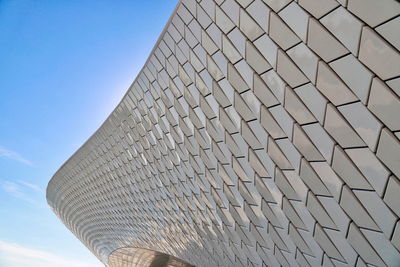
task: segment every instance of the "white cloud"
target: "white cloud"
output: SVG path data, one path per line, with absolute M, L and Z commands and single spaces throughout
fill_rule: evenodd
M 18 184 L 14 182 L 6 181 L 5 181 L 1 183 L 1 186 L 3 190 L 11 195 L 16 198 L 17 198 L 33 203 L 33 200 L 27 196 L 24 192 L 22 187 Z
M 36 185 L 22 180 L 18 180 L 17 182 L 36 191 L 41 192 L 43 191 L 40 187 Z
M 90 261 L 81 261 L 73 259 L 69 259 L 59 255 L 44 251 L 25 247 L 14 243 L 5 242 L 0 240 L 0 266 L 8 267 L 12 267 L 16 266 L 21 267 L 68 267 L 74 266 L 75 267 L 97 267 L 104 266 L 100 262 Z
M 12 196 L 34 204 L 35 202 L 30 196 L 32 192 L 28 191 L 42 192 L 42 189 L 36 185 L 27 182 L 22 180 L 18 180 L 17 182 L 9 181 L 4 181 L 0 183 L 0 187 L 6 192 Z
M 18 153 L 14 151 L 6 149 L 2 147 L 0 147 L 0 157 L 11 159 L 17 161 L 18 161 L 27 165 L 32 166 L 33 166 L 33 163 L 22 156 Z

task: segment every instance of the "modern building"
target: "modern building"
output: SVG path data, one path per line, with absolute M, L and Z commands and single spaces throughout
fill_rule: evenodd
M 99 129 L 57 172 L 49 183 L 47 190 L 48 203 L 62 222 L 107 266 L 400 266 L 400 3 L 392 0 L 183 0 L 178 4 L 146 63 L 120 103 Z

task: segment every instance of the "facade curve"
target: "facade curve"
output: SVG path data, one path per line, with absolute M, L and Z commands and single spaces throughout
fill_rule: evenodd
M 50 207 L 72 233 L 107 266 L 111 253 L 113 262 L 118 262 L 118 255 L 126 255 L 127 251 L 154 251 L 167 254 L 197 266 L 400 266 L 400 43 L 400 3 L 393 0 L 182 0 L 178 4 L 143 68 L 117 107 L 90 139 L 60 168 L 49 182 L 46 195 Z M 134 263 L 138 255 L 128 255 Z M 112 253 L 126 247 L 136 248 Z

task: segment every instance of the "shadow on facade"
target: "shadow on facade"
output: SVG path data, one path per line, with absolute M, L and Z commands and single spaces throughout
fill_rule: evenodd
M 118 249 L 114 251 L 109 255 L 108 262 L 108 267 L 134 267 L 138 266 L 143 267 L 194 267 L 194 266 L 185 261 L 170 255 L 160 252 L 146 249 L 142 248 L 128 247 L 124 247 Z

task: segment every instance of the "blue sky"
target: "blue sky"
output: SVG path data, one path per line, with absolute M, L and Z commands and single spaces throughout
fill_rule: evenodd
M 150 0 L 146 1 L 126 0 L 95 0 L 0 0 L 0 267 L 49 266 L 101 266 L 99 262 L 62 224 L 51 211 L 45 199 L 45 189 L 50 178 L 55 172 L 88 138 L 101 124 L 118 103 L 144 63 L 178 0 Z

